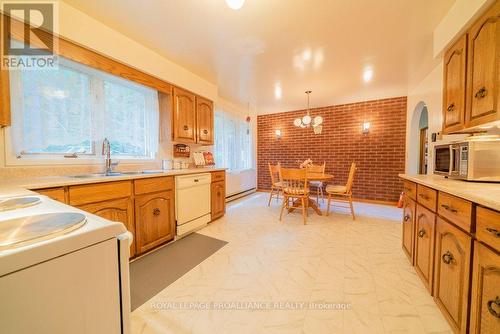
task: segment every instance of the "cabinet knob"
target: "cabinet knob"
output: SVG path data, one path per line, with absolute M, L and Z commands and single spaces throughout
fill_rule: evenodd
M 203 132 L 203 134 L 206 134 L 204 135 L 208 134 L 208 130 L 206 129 L 204 129 Z
M 410 216 L 409 215 L 405 215 L 404 217 L 404 221 L 409 221 L 410 220 Z
M 495 300 L 489 300 L 487 303 L 487 307 L 490 314 L 497 318 L 500 318 L 500 312 L 497 312 L 493 307 L 493 305 L 496 305 L 496 307 L 500 307 L 500 297 L 496 296 Z
M 455 107 L 454 103 L 452 103 L 447 107 L 447 111 L 449 112 L 453 111 Z
M 426 233 L 424 229 L 420 229 L 422 230 L 419 230 L 418 235 L 420 238 L 423 238 Z
M 475 98 L 479 99 L 483 98 L 487 95 L 487 91 L 485 87 L 481 87 L 475 94 Z
M 454 258 L 451 252 L 450 251 L 446 251 L 442 256 L 442 259 L 445 264 L 450 264 Z
M 450 211 L 454 213 L 457 213 L 458 211 L 458 210 L 445 204 L 441 204 L 441 208 L 442 206 L 445 210 Z
M 500 231 L 496 230 L 498 229 L 491 228 L 487 227 L 489 228 L 486 228 L 486 231 L 492 234 L 497 237 L 500 237 Z
M 153 211 L 153 215 L 156 216 L 160 215 L 161 211 L 159 208 L 155 208 Z
M 418 196 L 424 199 L 425 200 L 429 200 L 429 196 L 428 196 L 424 194 L 419 194 Z
M 187 131 L 189 128 L 187 125 L 184 125 L 183 128 L 183 130 Z

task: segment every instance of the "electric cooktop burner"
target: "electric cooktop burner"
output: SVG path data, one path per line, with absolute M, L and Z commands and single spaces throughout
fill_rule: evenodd
M 5 211 L 28 207 L 39 204 L 41 201 L 39 197 L 31 196 L 27 196 L 29 197 L 22 197 L 10 198 L 2 200 L 0 200 L 0 212 Z
M 55 237 L 59 235 L 68 233 L 82 227 L 86 222 L 86 218 L 84 214 L 78 213 L 49 213 L 23 217 L 0 221 L 0 250 L 13 247 L 23 246 Z

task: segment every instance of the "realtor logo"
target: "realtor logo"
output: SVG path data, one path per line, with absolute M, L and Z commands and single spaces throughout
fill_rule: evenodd
M 10 69 L 53 69 L 57 68 L 57 52 L 56 54 L 57 40 L 53 34 L 56 29 L 58 3 L 54 1 L 0 1 L 2 14 L 1 67 Z

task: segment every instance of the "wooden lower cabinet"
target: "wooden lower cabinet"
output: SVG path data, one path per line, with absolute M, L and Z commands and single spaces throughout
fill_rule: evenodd
M 417 273 L 421 278 L 424 284 L 431 294 L 433 290 L 434 243 L 436 215 L 418 203 L 416 212 L 415 233 L 415 268 Z
M 471 310 L 470 329 L 470 333 L 487 334 L 500 333 L 500 254 L 492 250 L 479 242 L 475 241 L 474 246 L 473 272 L 472 285 Z
M 212 221 L 224 215 L 225 213 L 225 180 L 221 181 L 212 182 L 211 187 L 211 219 Z
M 438 216 L 436 224 L 436 230 L 435 255 L 434 260 L 435 264 L 434 273 L 434 299 L 453 329 L 457 333 L 467 333 L 469 286 L 470 266 L 471 250 L 471 236 L 442 219 Z
M 131 232 L 134 236 L 134 241 L 130 248 L 130 257 L 134 257 L 136 255 L 135 238 L 134 209 L 133 203 L 131 198 L 123 198 L 121 199 L 117 199 L 77 206 L 80 209 L 86 211 L 106 219 L 123 223 L 129 232 Z
M 44 195 L 52 199 L 63 203 L 67 203 L 66 192 L 64 187 L 59 187 L 55 188 L 50 188 L 33 190 L 40 194 Z
M 141 254 L 175 238 L 175 218 L 174 191 L 164 191 L 162 192 L 147 194 L 136 196 L 135 201 L 136 231 L 136 239 L 137 253 Z
M 413 264 L 414 262 L 414 248 L 415 226 L 415 215 L 416 203 L 411 199 L 405 195 L 404 199 L 403 216 L 403 228 L 402 247 L 409 260 Z

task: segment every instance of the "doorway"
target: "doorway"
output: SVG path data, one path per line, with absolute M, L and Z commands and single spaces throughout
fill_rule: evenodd
M 419 147 L 418 170 L 418 174 L 427 174 L 428 166 L 429 151 L 428 134 L 428 113 L 427 108 L 428 107 L 424 106 L 420 115 L 419 124 L 419 143 L 420 143 Z

